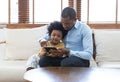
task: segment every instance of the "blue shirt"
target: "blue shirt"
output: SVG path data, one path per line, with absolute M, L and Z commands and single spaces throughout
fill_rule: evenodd
M 93 53 L 93 48 L 92 33 L 92 29 L 91 31 L 90 27 L 83 23 L 79 21 L 76 21 L 75 25 L 73 26 L 75 27 L 71 27 L 73 28 L 69 30 L 67 35 L 66 36 L 63 41 L 65 43 L 65 47 L 69 50 L 70 50 L 70 52 L 69 56 L 73 56 L 71 55 L 79 57 L 83 59 L 90 60 L 91 57 Z M 48 40 L 48 36 L 47 35 L 44 39 Z
M 79 57 L 83 59 L 90 60 L 91 57 L 93 53 L 93 48 L 92 33 L 92 29 L 91 31 L 90 27 L 83 23 L 79 21 L 76 21 L 75 25 L 74 26 L 71 30 L 68 31 L 68 33 L 63 41 L 65 43 L 65 47 L 69 50 L 70 50 L 70 56 L 73 55 Z

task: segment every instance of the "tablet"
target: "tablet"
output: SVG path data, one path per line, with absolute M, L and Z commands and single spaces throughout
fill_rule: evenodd
M 43 48 L 48 52 L 50 51 L 48 50 L 57 50 L 57 48 L 55 47 L 47 46 Z

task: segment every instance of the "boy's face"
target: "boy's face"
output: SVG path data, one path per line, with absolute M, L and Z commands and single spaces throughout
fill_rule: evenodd
M 54 44 L 58 44 L 62 38 L 62 32 L 58 30 L 53 30 L 50 36 L 51 38 L 51 42 Z

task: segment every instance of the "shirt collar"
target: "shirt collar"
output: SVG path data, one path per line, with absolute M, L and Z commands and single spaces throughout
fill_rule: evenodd
M 75 25 L 72 25 L 74 26 L 70 29 L 68 31 L 72 29 L 78 29 L 80 24 L 79 22 L 81 21 L 76 20 Z
M 76 22 L 74 26 L 74 28 L 77 28 L 75 29 L 79 28 L 80 23 L 79 22 L 81 21 L 76 20 Z

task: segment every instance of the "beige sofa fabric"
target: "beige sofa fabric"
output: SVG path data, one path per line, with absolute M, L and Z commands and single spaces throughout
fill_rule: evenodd
M 47 31 L 47 26 L 43 26 L 41 27 L 31 28 L 17 29 L 19 28 L 15 29 L 9 29 L 7 28 L 3 29 L 6 34 L 6 35 L 4 34 L 0 36 L 5 37 L 6 43 L 0 44 L 0 82 L 24 82 L 23 76 L 25 71 L 26 71 L 26 66 L 28 58 L 32 55 L 38 52 L 39 48 L 40 48 L 39 44 L 38 39 L 44 36 Z M 3 40 L 3 38 L 0 39 Z
M 31 29 L 32 28 L 23 29 L 25 28 L 21 29 L 6 29 L 6 48 L 5 59 L 11 60 L 18 59 L 26 59 L 35 53 L 36 53 L 38 52 L 40 48 L 38 39 L 46 34 L 47 32 L 46 26 L 42 26 L 42 27 L 33 28 Z
M 0 82 L 24 82 L 23 75 L 25 71 L 25 69 L 26 61 L 22 61 L 20 60 L 18 61 L 0 61 Z
M 120 37 L 119 39 L 120 35 L 120 30 L 112 30 L 114 29 L 109 30 L 101 29 L 103 30 L 98 29 L 100 30 L 94 30 L 95 41 L 96 49 L 96 61 L 98 65 L 98 66 L 105 67 L 111 67 L 115 66 L 116 68 L 116 66 L 120 67 L 120 63 L 117 62 L 120 62 Z
M 23 77 L 23 75 L 25 71 L 26 67 L 25 68 L 27 61 L 28 57 L 29 57 L 34 54 L 38 51 L 40 46 L 38 46 L 37 40 L 41 37 L 43 37 L 47 31 L 46 28 L 48 26 L 41 26 L 43 27 L 39 27 L 31 29 L 3 29 L 8 33 L 4 34 L 4 41 L 5 39 L 7 43 L 5 44 L 0 44 L 0 78 L 0 82 L 24 82 Z M 96 54 L 96 58 L 95 62 L 93 58 L 91 58 L 90 62 L 90 66 L 93 67 L 107 67 L 116 68 L 120 68 L 120 34 L 120 30 L 102 30 L 98 29 L 98 30 L 93 29 L 94 36 L 95 36 Z M 27 52 L 21 52 L 23 48 Z M 29 46 L 30 48 L 26 47 Z M 2 38 L 1 40 L 3 40 Z M 33 51 L 30 51 L 31 50 Z

